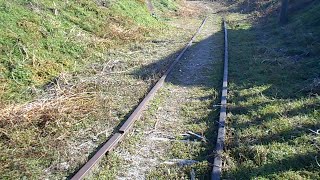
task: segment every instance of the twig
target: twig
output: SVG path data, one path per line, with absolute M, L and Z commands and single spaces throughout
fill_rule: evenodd
M 320 135 L 320 129 L 319 129 L 315 131 L 311 129 L 308 130 L 318 135 Z
M 195 180 L 195 173 L 194 169 L 192 169 L 190 174 L 191 178 L 191 180 Z
M 103 73 L 106 75 L 119 74 L 125 73 L 131 70 L 132 69 L 128 69 L 123 71 L 117 71 L 113 72 Z
M 320 167 L 320 165 L 317 159 L 317 156 L 315 156 L 315 159 L 318 166 Z
M 196 137 L 203 140 L 205 142 L 207 142 L 207 139 L 206 138 L 202 136 L 197 134 L 190 131 L 187 132 L 187 133 Z
M 176 165 L 180 166 L 188 166 L 199 162 L 195 160 L 183 159 L 171 159 L 171 160 L 163 162 L 163 164 L 172 165 L 178 164 Z
M 215 104 L 217 105 L 212 105 L 212 107 L 221 107 L 223 105 L 219 104 Z
M 58 11 L 56 7 L 56 3 L 54 1 L 53 5 L 54 3 L 54 9 L 53 7 L 54 15 L 57 16 L 58 15 Z
M 157 119 L 154 125 L 154 129 L 157 130 L 158 122 L 159 124 L 159 119 Z

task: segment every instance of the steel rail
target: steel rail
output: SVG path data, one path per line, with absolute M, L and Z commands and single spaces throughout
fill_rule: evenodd
M 227 110 L 227 106 L 228 78 L 228 37 L 227 24 L 224 19 L 224 39 L 225 43 L 224 58 L 224 66 L 223 81 L 221 97 L 221 105 L 218 129 L 218 134 L 216 144 L 215 153 L 216 153 L 213 166 L 211 179 L 214 180 L 220 180 L 221 176 L 222 166 L 222 155 L 224 146 L 225 136 L 225 124 L 227 115 L 226 110 Z
M 128 119 L 122 126 L 119 130 L 121 133 L 125 133 L 127 130 L 131 128 L 134 123 L 138 118 L 141 114 L 144 109 L 148 103 L 154 96 L 157 91 L 161 88 L 164 83 L 165 80 L 168 75 L 181 58 L 188 48 L 191 47 L 192 44 L 196 37 L 202 29 L 207 19 L 208 18 L 205 18 L 202 23 L 200 27 L 196 33 L 187 45 L 179 55 L 173 62 L 164 74 L 158 81 L 156 84 L 147 95 L 135 110 Z
M 120 142 L 133 126 L 135 122 L 140 116 L 148 104 L 149 101 L 154 97 L 156 93 L 163 85 L 167 77 L 184 54 L 192 45 L 193 42 L 198 34 L 200 33 L 208 18 L 207 16 L 202 22 L 196 33 L 194 34 L 192 38 L 179 55 L 171 64 L 167 70 L 164 74 L 158 81 L 155 85 L 138 106 L 125 122 L 120 128 L 118 132 L 111 137 L 87 162 L 71 179 L 72 180 L 79 180 L 84 178 L 97 163 L 101 160 L 103 156 L 107 154 L 114 149 L 119 142 Z

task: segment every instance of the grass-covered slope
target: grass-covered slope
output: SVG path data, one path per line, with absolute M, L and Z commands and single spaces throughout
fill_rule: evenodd
M 319 159 L 319 134 L 312 132 L 320 129 L 320 99 L 319 95 L 320 89 L 320 63 L 319 59 L 320 51 L 320 25 L 319 20 L 320 5 L 317 1 L 307 6 L 303 6 L 289 13 L 289 23 L 283 26 L 279 26 L 277 13 L 266 14 L 260 18 L 251 14 L 240 14 L 234 13 L 228 16 L 230 28 L 230 101 L 227 148 L 224 176 L 229 179 L 320 179 L 319 167 L 316 159 Z M 273 4 L 275 10 L 278 4 Z
M 106 1 L 89 1 L 85 0 L 73 1 L 63 1 L 33 0 L 29 1 L 17 0 L 10 1 L 0 0 L 0 97 L 1 104 L 9 100 L 19 101 L 29 99 L 32 95 L 33 89 L 40 88 L 62 72 L 79 70 L 84 64 L 102 59 L 101 55 L 107 48 L 135 40 L 136 41 L 142 40 L 152 31 L 161 31 L 164 25 L 151 16 L 146 7 L 144 1 L 134 0 Z
M 178 6 L 175 0 L 151 0 L 151 1 L 154 6 L 154 7 L 158 7 L 155 9 L 161 12 L 168 12 L 169 9 L 169 13 L 171 11 L 177 11 L 179 7 Z

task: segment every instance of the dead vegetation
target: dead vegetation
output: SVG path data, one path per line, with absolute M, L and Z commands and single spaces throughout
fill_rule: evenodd
M 133 43 L 113 49 L 109 49 L 103 54 L 99 55 L 102 59 L 96 63 L 89 63 L 81 72 L 69 73 L 63 73 L 41 88 L 32 87 L 28 88 L 36 98 L 32 101 L 21 104 L 15 103 L 1 104 L 0 117 L 0 147 L 1 165 L 0 169 L 1 177 L 17 179 L 23 177 L 34 179 L 39 178 L 55 178 L 60 179 L 69 175 L 85 162 L 90 153 L 109 137 L 117 125 L 122 121 L 145 94 L 157 76 L 152 73 L 159 73 L 159 67 L 154 70 L 150 69 L 146 71 L 149 78 L 142 80 L 142 74 L 134 70 L 161 60 L 164 66 L 174 55 L 170 56 L 183 46 L 192 33 L 188 30 L 172 28 L 172 32 L 152 38 L 148 42 L 142 43 L 138 41 Z M 122 33 L 128 33 L 118 29 Z
M 216 112 L 211 111 L 211 104 L 217 93 L 214 88 L 211 81 L 212 77 L 212 72 L 220 71 L 220 53 L 212 53 L 211 48 L 217 49 L 221 47 L 220 44 L 222 37 L 219 32 L 220 28 L 220 17 L 214 16 L 209 19 L 207 24 L 197 39 L 199 44 L 193 46 L 186 54 L 174 71 L 167 80 L 168 81 L 162 89 L 150 104 L 148 109 L 136 124 L 132 132 L 129 133 L 127 137 L 117 150 L 108 157 L 108 162 L 103 162 L 101 170 L 94 175 L 94 178 L 101 179 L 108 177 L 114 180 L 114 176 L 118 179 L 180 179 L 187 178 L 193 167 L 197 178 L 207 178 L 210 170 L 208 158 L 211 151 L 209 146 L 214 145 L 211 142 L 215 141 L 213 123 L 212 119 Z M 121 159 L 121 164 L 117 165 L 118 171 L 109 168 Z M 216 74 L 214 80 L 220 81 L 220 76 Z M 218 33 L 212 36 L 212 33 Z M 220 42 L 215 44 L 212 42 Z
M 183 17 L 193 17 L 198 16 L 202 14 L 203 14 L 203 10 L 209 10 L 205 8 L 207 7 L 202 6 L 204 5 L 202 4 L 201 4 L 197 3 L 199 4 L 188 2 L 183 2 L 185 3 L 181 3 L 181 5 L 178 10 L 176 15 Z
M 167 21 L 174 17 L 176 21 L 167 23 L 171 26 L 162 24 L 157 31 L 152 32 L 143 26 L 134 26 L 139 19 L 135 17 L 121 22 L 122 16 L 111 17 L 104 26 L 98 27 L 99 31 L 91 32 L 84 29 L 73 28 L 66 30 L 67 35 L 66 40 L 89 47 L 91 51 L 86 51 L 80 61 L 88 61 L 83 67 L 75 62 L 66 64 L 75 69 L 71 71 L 65 70 L 49 81 L 45 81 L 43 75 L 47 73 L 45 69 L 52 66 L 56 68 L 61 67 L 46 61 L 38 61 L 38 55 L 33 53 L 30 47 L 20 48 L 25 58 L 34 59 L 31 64 L 35 74 L 31 77 L 37 80 L 38 84 L 26 87 L 25 94 L 32 94 L 32 100 L 23 103 L 4 101 L 0 101 L 0 170 L 1 178 L 14 179 L 26 178 L 31 179 L 61 179 L 70 175 L 87 160 L 88 156 L 111 135 L 117 125 L 123 121 L 157 79 L 163 69 L 191 36 L 195 30 L 194 23 L 200 22 L 197 18 L 198 12 L 196 7 L 190 5 L 182 7 L 188 16 L 196 15 L 196 18 L 188 19 L 179 14 L 168 17 Z M 44 12 L 44 8 L 34 2 L 28 6 L 36 13 Z M 1 86 L 0 93 L 8 91 L 9 86 L 5 83 L 6 79 L 0 79 Z M 69 20 L 76 24 L 81 25 L 81 21 L 70 16 Z M 48 38 L 50 33 L 44 29 L 39 35 Z M 108 1 L 96 1 L 100 6 L 108 6 Z M 57 24 L 50 15 L 51 25 L 57 28 Z M 156 62 L 162 62 L 157 66 L 147 66 Z M 57 16 L 63 12 L 57 7 Z M 167 29 L 167 32 L 162 32 L 163 28 Z M 48 58 L 56 59 L 56 55 Z M 143 71 L 135 71 L 138 69 L 144 69 Z M 96 61 L 90 60 L 97 57 Z M 129 5 L 130 1 L 124 1 Z M 146 69 L 142 67 L 151 67 Z M 0 63 L 0 71 L 2 67 Z

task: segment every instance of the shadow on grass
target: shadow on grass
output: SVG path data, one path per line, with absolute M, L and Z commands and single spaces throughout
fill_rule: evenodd
M 276 174 L 280 172 L 292 171 L 295 172 L 306 170 L 312 170 L 317 171 L 317 167 L 316 166 L 315 167 L 313 162 L 317 153 L 309 153 L 305 154 L 301 154 L 290 157 L 287 157 L 283 159 L 274 161 L 275 162 L 265 164 L 254 168 L 241 166 L 235 173 L 234 171 L 234 177 L 237 179 L 253 179 L 260 176 L 261 177 L 279 178 Z M 282 178 L 290 178 L 287 176 L 282 176 Z M 308 172 L 303 172 L 306 173 Z
M 299 50 L 295 55 L 291 50 L 297 48 L 298 39 L 293 43 L 295 47 L 286 45 L 293 39 L 288 39 L 281 28 L 271 29 L 271 26 L 266 27 L 260 24 L 248 29 L 235 28 L 238 24 L 233 22 L 229 31 L 230 47 L 230 96 L 230 103 L 234 104 L 229 110 L 233 121 L 229 122 L 228 128 L 234 129 L 237 137 L 237 142 L 231 138 L 230 143 L 226 143 L 226 148 L 230 155 L 234 165 L 231 169 L 226 169 L 224 173 L 225 178 L 234 179 L 248 179 L 260 176 L 267 178 L 277 178 L 287 171 L 294 171 L 303 177 L 320 177 L 314 157 L 320 153 L 308 142 L 301 142 L 300 137 L 308 138 L 308 129 L 319 129 L 320 125 L 311 114 L 319 110 L 319 101 L 301 107 L 279 112 L 272 111 L 261 113 L 260 110 L 268 106 L 275 106 L 274 102 L 295 102 L 307 98 L 314 98 L 318 96 L 305 89 L 306 81 L 311 78 L 320 76 L 319 72 L 320 66 L 315 55 L 308 56 L 297 62 L 291 62 L 290 58 L 286 52 L 290 52 L 290 56 L 299 56 Z M 210 68 L 200 67 L 198 73 L 181 73 L 185 70 L 180 62 L 168 78 L 167 82 L 184 87 L 196 87 L 221 89 L 222 72 L 220 68 L 207 77 Z M 216 135 L 218 115 L 218 110 L 214 110 L 206 117 L 197 121 L 206 123 L 209 130 L 203 133 L 209 140 L 196 159 L 200 161 L 207 160 L 212 163 L 213 158 L 212 154 L 216 140 Z M 179 51 L 153 63 L 142 67 L 132 72 L 134 77 L 155 82 L 164 72 L 177 55 Z M 255 159 L 263 154 L 253 154 L 244 159 L 238 157 L 242 154 L 246 154 L 251 151 L 251 147 L 261 147 L 272 154 L 283 153 L 288 155 L 284 157 L 266 157 L 265 163 L 257 163 Z M 187 51 L 183 58 L 193 56 L 194 51 L 221 36 L 222 31 L 195 44 Z M 291 126 L 296 128 L 286 129 L 277 123 L 278 118 L 284 118 Z M 259 93 L 253 93 L 249 95 L 241 95 L 241 91 L 254 91 L 255 87 L 263 87 L 267 87 Z M 242 131 L 248 129 L 255 125 L 258 131 L 252 130 L 250 137 L 242 135 Z M 260 49 L 277 50 L 276 56 L 265 53 L 260 53 Z M 241 104 L 249 99 L 259 99 L 262 94 L 266 98 L 264 100 Z M 280 133 L 274 133 L 263 135 L 258 135 L 261 130 Z M 280 144 L 290 146 L 290 149 L 280 149 L 276 147 Z M 247 115 L 250 121 L 242 122 L 240 116 Z M 307 116 L 300 120 L 291 122 L 291 118 L 300 118 L 300 116 Z M 207 179 L 211 178 L 209 172 L 200 178 Z M 281 63 L 269 62 L 273 58 L 278 59 Z M 220 103 L 218 98 L 208 107 Z M 312 175 L 299 174 L 300 169 Z M 203 96 L 199 100 L 205 100 L 211 97 Z M 196 69 L 198 64 L 190 63 Z M 249 137 L 253 141 L 246 141 Z M 222 68 L 222 63 L 218 65 Z M 123 121 L 118 127 L 122 125 Z
M 230 107 L 229 110 L 233 117 L 228 128 L 234 129 L 238 137 L 236 144 L 232 139 L 230 144 L 226 144 L 227 149 L 234 160 L 234 165 L 233 169 L 224 171 L 224 177 L 232 179 L 248 179 L 260 176 L 267 178 L 278 178 L 284 173 L 290 171 L 294 171 L 295 175 L 305 177 L 320 177 L 320 175 L 316 168 L 316 163 L 313 156 L 319 155 L 316 148 L 310 144 L 310 141 L 301 141 L 301 139 L 309 139 L 310 129 L 319 129 L 320 125 L 312 115 L 319 107 L 320 100 L 294 108 L 290 108 L 279 111 L 276 109 L 286 107 L 286 103 L 295 103 L 304 99 L 312 99 L 318 96 L 310 90 L 306 89 L 306 83 L 311 78 L 315 78 L 320 76 L 318 69 L 320 69 L 320 65 L 316 59 L 317 55 L 301 56 L 301 60 L 297 61 L 293 61 L 291 57 L 300 56 L 300 52 L 305 51 L 305 46 L 297 39 L 288 46 L 289 39 L 281 28 L 268 25 L 257 24 L 249 29 L 244 29 L 238 28 L 229 30 L 230 48 L 230 87 L 231 93 L 230 102 L 235 105 Z M 185 87 L 202 87 L 207 88 L 214 87 L 217 89 L 221 89 L 221 80 L 215 81 L 211 84 L 206 82 L 210 79 L 203 78 L 203 81 L 197 80 L 191 72 L 190 77 L 181 77 L 179 73 L 179 65 L 168 79 L 169 83 Z M 209 116 L 204 119 L 209 127 L 210 131 L 205 132 L 204 135 L 209 138 L 208 145 L 205 150 L 201 152 L 197 160 L 202 161 L 205 157 L 211 164 L 214 157 L 208 155 L 212 154 L 216 138 L 216 124 L 215 122 L 218 118 L 218 111 L 213 111 Z M 261 147 L 266 151 L 273 153 L 288 153 L 288 155 L 282 159 L 279 157 L 272 158 L 266 157 L 266 163 L 256 163 L 255 159 L 259 154 L 249 156 L 245 161 L 240 159 L 238 154 L 246 154 L 246 152 L 251 152 L 250 147 Z M 142 68 L 135 72 L 139 78 L 142 73 L 144 78 L 149 79 L 150 70 L 160 66 L 164 63 L 160 61 Z M 253 125 L 258 130 L 252 130 L 251 136 L 245 136 L 241 134 L 243 130 L 249 130 Z M 285 123 L 290 124 L 291 129 L 281 125 L 278 121 L 281 117 Z M 277 146 L 279 144 L 288 145 L 290 148 L 280 150 Z M 261 48 L 270 51 L 276 51 L 273 54 L 261 53 Z M 267 87 L 255 94 L 255 87 Z M 241 91 L 253 91 L 253 94 L 241 95 Z M 239 120 L 242 115 L 248 116 L 249 120 L 243 121 Z M 188 52 L 185 56 L 191 56 L 193 47 Z M 312 175 L 301 175 L 300 171 L 306 172 Z M 263 135 L 258 134 L 261 130 L 268 132 Z M 298 44 L 300 44 L 302 51 L 296 50 Z M 205 43 L 210 40 L 209 38 L 198 44 Z M 266 112 L 261 112 L 265 108 L 271 108 Z M 185 79 L 195 78 L 195 81 L 189 81 Z M 254 100 L 250 103 L 246 103 L 249 99 Z M 237 24 L 231 24 L 231 26 L 237 27 Z M 210 179 L 209 173 L 205 178 Z M 202 97 L 203 101 L 209 97 Z M 212 104 L 218 104 L 219 100 Z M 274 110 L 270 107 L 276 106 Z M 299 119 L 294 121 L 291 119 Z M 301 118 L 304 116 L 308 118 Z
M 211 76 L 208 76 L 208 71 L 212 70 L 211 67 L 203 67 L 196 61 L 189 63 L 190 67 L 182 69 L 181 64 L 185 63 L 185 58 L 195 56 L 195 54 L 191 54 L 196 50 L 199 51 L 199 48 L 209 44 L 213 41 L 214 37 L 212 36 L 218 36 L 220 32 L 199 42 L 195 43 L 189 48 L 176 65 L 173 70 L 167 78 L 166 82 L 176 85 L 185 87 L 189 86 L 209 88 L 213 88 L 212 87 L 214 83 L 210 81 Z M 135 70 L 131 73 L 135 78 L 139 78 L 144 80 L 148 80 L 152 79 L 152 80 L 160 78 L 165 72 L 168 68 L 168 67 L 174 60 L 179 54 L 182 50 L 181 50 L 153 63 L 146 65 L 140 68 Z M 184 72 L 191 69 L 189 68 L 196 68 L 200 70 L 194 73 L 190 71 L 190 74 Z M 198 55 L 201 53 L 200 55 L 206 55 L 207 50 L 204 52 L 200 51 L 197 55 L 201 58 L 205 58 Z M 202 77 L 206 75 L 208 77 Z M 187 75 L 183 77 L 183 75 Z
M 205 39 L 195 43 L 189 48 L 176 65 L 173 70 L 166 79 L 166 83 L 167 83 L 185 88 L 192 88 L 196 87 L 206 91 L 214 90 L 219 91 L 222 85 L 223 51 L 223 32 L 219 31 Z M 198 119 L 193 118 L 191 124 L 198 124 L 205 123 L 208 129 L 204 132 L 194 132 L 205 136 L 208 140 L 208 142 L 203 144 L 199 153 L 194 159 L 200 162 L 206 161 L 213 164 L 213 153 L 216 141 L 217 125 L 220 107 L 217 107 L 206 116 Z M 173 54 L 166 58 L 142 67 L 134 71 L 132 75 L 137 78 L 141 78 L 145 80 L 153 79 L 155 77 L 160 77 L 168 67 L 168 65 L 178 54 Z M 202 95 L 197 96 L 195 100 L 205 101 L 210 100 L 212 102 L 204 109 L 212 109 L 213 105 L 219 104 L 221 98 L 213 98 L 216 96 L 220 97 L 220 92 L 215 92 L 218 94 Z M 197 176 L 202 179 L 210 179 L 211 168 L 209 166 L 206 172 L 196 172 Z M 188 107 L 193 109 L 189 111 L 195 112 L 202 111 L 201 107 Z M 208 61 L 202 59 L 204 59 L 210 60 Z M 207 62 L 211 62 L 208 65 Z
M 320 179 L 320 173 L 315 160 L 315 156 L 320 156 L 319 150 L 312 143 L 313 134 L 310 130 L 320 129 L 319 119 L 320 97 L 309 86 L 310 79 L 316 78 L 320 76 L 319 70 L 320 66 L 318 59 L 318 54 L 312 53 L 308 56 L 301 56 L 301 60 L 295 62 L 292 57 L 301 55 L 301 51 L 311 51 L 312 43 L 303 40 L 303 34 L 297 35 L 302 37 L 293 39 L 287 36 L 293 32 L 290 25 L 284 28 L 278 27 L 275 23 L 267 24 L 259 24 L 259 20 L 252 28 L 242 28 L 242 21 L 229 23 L 231 27 L 229 31 L 230 47 L 230 96 L 229 101 L 232 105 L 229 109 L 229 134 L 235 134 L 226 145 L 228 156 L 224 177 L 228 179 L 281 178 L 302 178 Z
M 223 32 L 219 32 L 199 42 L 195 42 L 185 53 L 169 75 L 166 80 L 166 83 L 184 87 L 200 87 L 205 90 L 216 89 L 220 89 L 222 80 L 222 59 L 215 59 L 206 54 L 207 58 L 217 61 L 217 67 L 209 67 L 199 64 L 193 56 L 195 51 L 198 51 L 198 55 L 200 59 L 206 53 L 213 50 L 209 45 L 213 43 L 215 39 L 222 39 Z M 134 77 L 146 81 L 152 81 L 148 91 L 149 92 L 158 80 L 165 72 L 169 66 L 176 58 L 183 49 L 177 51 L 153 63 L 141 67 L 132 71 L 129 74 Z M 218 119 L 218 111 L 216 110 L 211 112 L 208 116 L 200 119 L 194 120 L 194 123 L 205 123 L 209 130 L 202 134 L 209 140 L 201 147 L 201 151 L 195 160 L 202 161 L 207 161 L 211 163 L 214 157 L 210 156 L 213 152 L 216 140 L 216 122 Z M 132 108 L 131 112 L 125 115 L 122 119 L 123 119 L 114 130 L 112 134 L 117 133 L 120 128 L 138 105 Z M 214 94 L 196 98 L 202 101 L 213 99 Z M 203 174 L 196 174 L 206 179 L 210 178 L 210 169 Z M 186 63 L 186 58 L 193 58 L 194 62 L 191 62 L 188 67 L 183 67 Z M 192 75 L 187 72 L 182 72 L 189 69 L 188 68 L 197 68 L 198 71 L 194 71 Z M 102 144 L 88 157 L 90 158 L 105 144 Z M 217 99 L 209 105 L 208 109 L 212 108 L 213 104 L 218 104 L 219 99 Z M 220 50 L 215 50 L 219 53 L 224 51 Z M 76 172 L 68 177 L 70 179 Z M 187 76 L 181 76 L 181 74 L 187 74 Z M 144 99 L 141 97 L 140 102 Z M 202 50 L 206 48 L 206 51 Z M 216 71 L 212 71 L 213 68 Z M 82 167 L 78 167 L 79 170 Z M 200 134 L 200 132 L 195 132 Z
M 311 132 L 310 129 L 316 129 L 320 127 L 320 123 L 316 124 L 300 124 L 300 127 L 289 128 L 289 129 L 278 132 L 277 133 L 267 132 L 264 134 L 268 134 L 260 137 L 257 137 L 253 138 L 250 136 L 244 136 L 243 138 L 243 142 L 247 143 L 249 146 L 254 145 L 266 145 L 274 143 L 290 143 L 290 142 L 294 144 L 294 142 L 291 142 Z
M 262 124 L 273 120 L 277 120 L 280 118 L 284 118 L 288 119 L 298 117 L 300 117 L 306 114 L 312 114 L 316 109 L 320 107 L 320 100 L 319 102 L 315 102 L 310 104 L 304 105 L 300 107 L 291 109 L 289 110 L 283 110 L 279 112 L 271 112 L 263 114 L 256 114 L 259 109 L 262 109 L 269 106 L 275 106 L 275 105 L 269 102 L 256 103 L 244 106 L 239 106 L 232 108 L 229 109 L 232 113 L 250 115 L 251 119 L 245 122 L 237 124 L 237 129 L 241 130 L 251 126 L 255 126 L 264 125 Z M 278 105 L 284 107 L 285 105 L 286 104 L 282 103 Z

